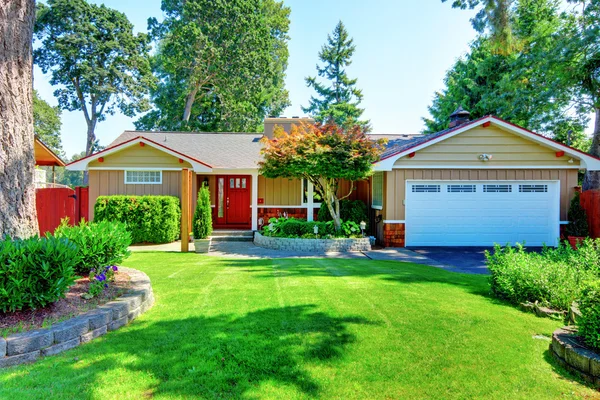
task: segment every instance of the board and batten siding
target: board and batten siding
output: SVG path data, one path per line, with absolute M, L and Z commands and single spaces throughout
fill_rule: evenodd
M 89 170 L 89 218 L 93 221 L 94 206 L 98 197 L 106 195 L 166 195 L 175 196 L 181 199 L 181 171 L 162 171 L 162 184 L 124 184 L 124 170 Z
M 428 168 L 457 166 L 478 168 L 483 162 L 478 158 L 482 154 L 492 155 L 492 159 L 485 166 L 495 168 L 522 166 L 529 167 L 573 167 L 579 165 L 579 160 L 573 160 L 573 164 L 568 162 L 572 157 L 565 155 L 560 157 L 556 157 L 556 150 L 543 146 L 528 139 L 523 138 L 492 125 L 486 128 L 477 127 L 415 152 L 413 158 L 406 156 L 399 159 L 394 163 L 394 168 L 410 168 L 422 166 Z
M 397 169 L 385 173 L 384 185 L 385 197 L 383 213 L 386 220 L 404 220 L 405 216 L 406 180 L 445 180 L 468 181 L 501 181 L 506 180 L 510 181 L 547 180 L 560 181 L 560 217 L 563 221 L 567 220 L 567 213 L 570 202 L 575 192 L 575 188 L 578 184 L 578 171 L 574 169 L 557 170 L 531 169 L 454 169 Z
M 103 157 L 104 161 L 102 163 L 97 160 L 90 163 L 88 167 L 123 167 L 123 169 L 132 168 L 192 168 L 191 164 L 185 161 L 180 163 L 178 158 L 148 145 L 142 146 L 137 144 L 120 151 Z
M 302 202 L 301 195 L 301 181 L 297 179 L 278 178 L 272 179 L 260 175 L 258 178 L 258 198 L 261 198 L 265 201 L 259 206 L 287 206 L 300 207 Z

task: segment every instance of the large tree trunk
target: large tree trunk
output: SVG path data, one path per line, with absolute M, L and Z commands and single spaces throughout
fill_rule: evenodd
M 182 120 L 186 122 L 186 123 L 189 122 L 191 114 L 192 107 L 195 101 L 200 86 L 196 85 L 192 90 L 187 97 L 184 112 L 182 118 Z
M 36 234 L 38 230 L 35 203 L 34 170 L 35 161 L 34 154 L 34 136 L 32 102 L 32 42 L 35 13 L 35 0 L 0 0 L 0 234 L 24 238 Z
M 94 151 L 94 145 L 96 141 L 95 130 L 96 119 L 88 121 L 88 125 L 87 132 L 86 151 L 85 155 L 87 156 L 91 155 Z M 84 170 L 83 185 L 87 187 L 89 180 L 89 175 L 87 169 L 85 172 Z
M 590 150 L 590 154 L 596 157 L 600 157 L 600 108 L 595 108 L 595 124 L 593 136 L 592 145 Z M 600 189 L 600 171 L 586 171 L 583 184 L 583 190 Z

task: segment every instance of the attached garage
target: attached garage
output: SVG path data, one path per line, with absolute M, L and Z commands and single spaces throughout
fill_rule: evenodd
M 491 246 L 495 244 L 506 244 L 525 243 L 529 246 L 557 245 L 559 234 L 560 191 L 558 181 L 428 181 L 406 181 L 406 246 Z

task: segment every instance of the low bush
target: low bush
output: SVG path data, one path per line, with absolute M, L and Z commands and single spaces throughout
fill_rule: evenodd
M 340 200 L 340 219 L 343 221 L 350 221 L 359 224 L 363 221 L 368 223 L 369 219 L 366 204 L 360 200 Z M 322 203 L 317 216 L 318 220 L 326 222 L 332 220 L 331 215 L 325 203 Z
M 115 196 L 98 196 L 94 209 L 94 221 L 116 221 L 126 223 L 129 231 L 132 235 L 132 243 L 167 243 L 175 241 L 180 235 L 180 229 L 181 211 L 179 199 L 173 196 L 128 196 L 119 195 Z
M 288 238 L 322 238 L 345 237 L 362 237 L 359 225 L 351 221 L 346 221 L 342 222 L 341 232 L 336 232 L 333 221 L 324 222 L 322 221 L 310 221 L 292 218 L 271 218 L 268 225 L 263 228 L 262 234 L 265 236 Z M 315 226 L 318 227 L 318 233 L 314 234 Z
M 74 266 L 76 274 L 89 274 L 91 269 L 97 268 L 101 268 L 121 263 L 130 253 L 128 249 L 132 242 L 130 233 L 124 223 L 105 221 L 91 223 L 83 221 L 78 225 L 74 226 L 70 226 L 64 223 L 56 229 L 55 236 L 59 238 L 66 238 L 77 246 L 77 253 L 76 262 Z
M 538 302 L 542 305 L 559 310 L 567 310 L 573 301 L 580 297 L 585 287 L 592 281 L 598 279 L 598 266 L 593 264 L 591 260 L 598 256 L 597 251 L 600 242 L 590 240 L 583 243 L 580 251 L 570 249 L 569 245 L 561 244 L 558 249 L 546 248 L 540 253 L 527 252 L 522 245 L 504 247 L 496 246 L 493 253 L 486 252 L 487 264 L 491 274 L 490 282 L 492 291 L 496 296 L 517 304 L 525 302 Z
M 53 237 L 41 238 L 35 237 L 24 240 L 17 239 L 13 240 L 7 237 L 0 244 L 0 311 L 5 312 L 11 312 L 28 309 L 34 309 L 44 307 L 64 297 L 67 290 L 73 284 L 75 275 L 74 269 L 78 259 L 78 250 L 75 244 L 65 238 L 57 238 Z
M 596 281 L 583 290 L 581 297 L 579 300 L 579 309 L 581 313 L 581 317 L 578 321 L 578 333 L 584 340 L 586 344 L 600 351 L 600 282 Z

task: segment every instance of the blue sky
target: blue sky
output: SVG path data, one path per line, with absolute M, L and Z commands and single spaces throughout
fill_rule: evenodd
M 286 83 L 292 105 L 282 114 L 286 116 L 303 115 L 300 106 L 306 105 L 312 92 L 305 84 L 304 77 L 316 74 L 317 53 L 340 18 L 344 22 L 357 47 L 352 64 L 348 69 L 349 77 L 358 78 L 358 87 L 363 90 L 365 117 L 371 120 L 374 133 L 417 133 L 423 128 L 422 117 L 427 115 L 427 108 L 435 91 L 443 89 L 443 76 L 456 59 L 467 51 L 469 42 L 476 36 L 469 22 L 472 12 L 452 9 L 450 5 L 439 0 L 373 0 L 285 0 L 286 5 L 291 6 L 290 55 Z M 125 13 L 138 31 L 146 31 L 148 17 L 161 17 L 160 0 L 99 0 L 95 3 L 102 3 Z M 86 126 L 82 112 L 63 112 L 62 143 L 67 156 L 84 151 Z M 102 145 L 107 145 L 124 130 L 134 128 L 133 119 L 120 115 L 115 115 L 98 124 L 97 135 Z M 52 104 L 57 104 L 48 78 L 36 67 L 34 73 L 34 86 L 43 98 Z

